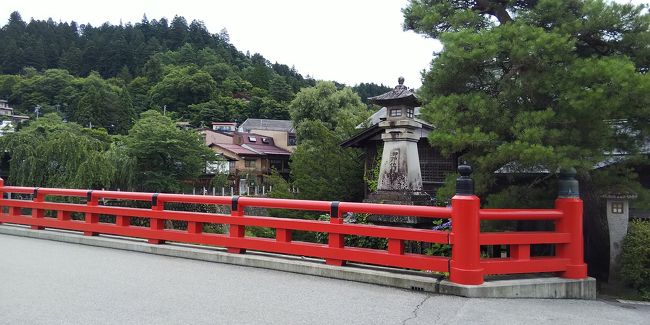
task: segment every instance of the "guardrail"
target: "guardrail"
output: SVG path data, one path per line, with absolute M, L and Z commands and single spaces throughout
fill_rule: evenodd
M 28 225 L 33 229 L 56 228 L 83 232 L 87 236 L 107 234 L 147 239 L 150 244 L 162 244 L 169 241 L 226 247 L 228 252 L 241 254 L 251 250 L 323 258 L 327 264 L 341 266 L 347 261 L 392 267 L 450 273 L 450 281 L 461 284 L 481 284 L 485 275 L 492 274 L 555 272 L 566 278 L 586 278 L 586 266 L 583 261 L 582 222 L 582 202 L 577 196 L 577 181 L 568 178 L 565 182 L 575 182 L 575 191 L 568 196 L 560 194 L 554 210 L 526 210 L 480 209 L 480 199 L 474 194 L 469 166 L 460 166 L 461 177 L 457 180 L 457 194 L 452 200 L 451 207 L 408 206 L 400 205 L 259 198 L 108 191 L 6 186 L 0 178 L 0 223 Z M 450 218 L 452 222 L 451 232 L 445 231 L 344 223 L 343 214 L 347 212 L 429 218 Z M 518 232 L 480 233 L 480 220 L 553 220 L 557 226 L 554 232 Z M 328 212 L 331 218 L 329 222 L 310 220 L 243 215 L 246 207 Z M 412 241 L 452 245 L 451 257 L 405 253 L 405 241 Z M 217 214 L 166 209 L 165 203 L 187 203 L 230 206 L 230 214 Z M 345 246 L 345 237 L 349 235 L 385 238 L 388 243 L 386 250 Z M 510 258 L 481 259 L 480 245 L 505 245 L 510 245 Z M 292 239 L 292 231 L 308 231 L 328 234 L 328 244 L 296 241 Z M 531 244 L 556 244 L 556 255 L 549 257 L 530 257 Z M 100 203 L 106 199 L 151 202 L 151 208 L 108 206 Z M 251 226 L 273 228 L 276 234 L 275 238 L 246 237 L 245 228 Z M 204 223 L 229 225 L 229 234 L 205 233 L 202 228 Z M 187 221 L 187 230 L 165 229 L 165 220 Z M 133 217 L 149 218 L 149 227 L 141 227 L 130 224 Z M 75 197 L 86 203 L 52 202 L 53 197 Z M 29 194 L 31 199 L 6 198 L 6 193 Z M 100 222 L 100 215 L 115 216 L 115 223 Z M 83 220 L 72 220 L 72 213 L 84 214 Z

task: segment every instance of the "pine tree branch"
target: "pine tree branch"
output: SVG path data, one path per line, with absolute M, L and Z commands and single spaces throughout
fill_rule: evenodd
M 478 11 L 483 14 L 488 14 L 493 16 L 497 18 L 500 24 L 504 24 L 513 20 L 509 13 L 507 11 L 505 5 L 505 1 L 501 1 L 479 0 L 475 1 L 474 9 Z

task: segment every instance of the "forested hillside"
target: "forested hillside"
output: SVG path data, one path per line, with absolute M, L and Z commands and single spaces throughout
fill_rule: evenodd
M 104 24 L 98 27 L 74 22 L 56 22 L 51 19 L 24 21 L 18 12 L 14 12 L 0 32 L 0 99 L 8 99 L 17 112 L 33 116 L 57 111 L 64 119 L 89 126 L 106 128 L 110 133 L 124 133 L 133 124 L 139 113 L 149 109 L 156 109 L 173 118 L 189 121 L 195 126 L 205 125 L 212 121 L 242 121 L 249 117 L 283 119 L 288 119 L 288 103 L 301 88 L 315 85 L 315 81 L 298 73 L 294 68 L 284 64 L 270 62 L 261 55 L 240 52 L 230 43 L 227 32 L 223 29 L 219 34 L 210 33 L 202 22 L 195 20 L 188 24 L 185 18 L 177 16 L 170 21 L 164 18 L 149 21 L 145 16 L 141 22 L 116 25 Z M 363 98 L 388 90 L 383 85 L 362 84 L 357 88 Z

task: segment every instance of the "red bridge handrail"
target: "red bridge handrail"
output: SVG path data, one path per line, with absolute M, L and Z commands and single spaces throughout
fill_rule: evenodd
M 549 209 L 516 209 L 518 210 L 510 209 L 481 209 L 479 213 L 481 220 L 555 220 L 563 217 L 563 212 L 559 210 Z
M 460 194 L 455 196 L 450 207 L 412 206 L 385 204 L 243 197 L 212 196 L 94 190 L 8 186 L 0 179 L 0 193 L 22 194 L 21 198 L 0 198 L 0 222 L 27 225 L 35 229 L 53 228 L 81 231 L 87 236 L 109 234 L 147 239 L 152 244 L 162 244 L 166 241 L 173 241 L 226 247 L 230 253 L 244 253 L 247 249 L 286 254 L 324 258 L 327 264 L 343 266 L 348 261 L 393 267 L 450 273 L 450 281 L 463 284 L 481 284 L 485 275 L 540 272 L 558 272 L 566 278 L 586 278 L 586 267 L 583 261 L 582 234 L 582 201 L 578 198 L 558 198 L 554 209 L 480 209 L 480 199 L 474 195 Z M 344 223 L 345 213 L 357 213 L 442 219 L 451 219 L 452 232 L 433 230 Z M 555 222 L 555 231 L 491 232 L 480 232 L 480 220 L 546 220 Z M 330 214 L 330 222 L 324 221 L 244 215 L 245 207 L 307 211 Z M 452 251 L 451 257 L 411 254 L 404 251 L 408 241 L 451 245 Z M 166 209 L 166 203 L 183 203 L 226 206 L 230 212 L 226 214 L 197 212 Z M 373 249 L 345 246 L 345 236 L 362 236 L 384 238 L 387 242 L 387 249 Z M 307 231 L 328 234 L 328 244 L 295 241 L 292 237 L 293 231 Z M 509 258 L 481 258 L 480 246 L 509 245 Z M 535 244 L 557 245 L 556 256 L 536 257 L 531 255 L 530 247 Z M 275 238 L 247 237 L 245 231 L 246 227 L 262 227 L 275 229 Z M 229 227 L 228 234 L 204 233 L 203 224 L 223 224 Z M 151 208 L 111 205 L 111 200 L 123 200 L 129 206 L 131 201 L 151 202 Z M 165 221 L 187 221 L 187 230 L 165 229 Z M 131 218 L 149 218 L 149 227 L 131 226 Z M 70 202 L 51 201 L 50 197 L 73 197 L 85 199 Z M 115 215 L 115 223 L 100 223 L 99 215 Z M 74 213 L 84 215 L 83 221 L 73 220 Z M 31 213 L 25 215 L 23 209 L 31 209 Z

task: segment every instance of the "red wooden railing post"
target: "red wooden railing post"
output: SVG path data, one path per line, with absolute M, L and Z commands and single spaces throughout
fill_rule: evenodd
M 129 227 L 130 225 L 130 217 L 126 216 L 116 215 L 116 220 L 115 222 L 116 226 L 125 227 Z
M 584 262 L 583 229 L 583 203 L 579 196 L 579 185 L 575 177 L 577 171 L 573 168 L 560 171 L 559 192 L 555 204 L 556 209 L 561 210 L 564 215 L 556 223 L 556 232 L 563 232 L 571 234 L 569 243 L 557 245 L 557 256 L 570 259 L 565 271 L 560 274 L 563 278 L 578 279 L 582 279 L 587 277 L 587 266 Z
M 153 231 L 164 231 L 164 224 L 165 220 L 156 218 L 150 218 L 150 229 Z M 157 211 L 164 211 L 164 202 L 158 200 L 158 193 L 154 193 L 152 197 L 152 210 Z M 164 244 L 164 240 L 153 238 L 148 239 L 148 243 L 153 244 Z
M 462 165 L 457 168 L 461 176 L 457 179 L 456 188 L 456 194 L 452 199 L 452 211 L 451 215 L 452 223 L 452 227 L 451 236 L 453 237 L 452 248 L 452 255 L 450 263 L 450 281 L 455 283 L 469 285 L 478 285 L 484 283 L 483 274 L 483 269 L 480 264 L 480 246 L 479 242 L 480 230 L 480 220 L 479 216 L 480 200 L 474 193 L 473 180 L 469 177 L 472 171 L 470 166 Z
M 67 211 L 66 211 L 61 210 L 57 211 L 57 219 L 61 221 L 67 221 L 71 220 L 71 212 Z
M 277 229 L 276 230 L 276 241 L 284 243 L 288 243 L 292 241 L 292 230 L 288 229 L 285 229 L 279 228 Z
M 32 218 L 40 219 L 44 218 L 44 210 L 36 208 L 32 208 Z M 44 196 L 38 193 L 38 187 L 34 189 L 33 200 L 35 202 L 44 202 Z M 36 230 L 40 230 L 44 229 L 44 227 L 36 225 L 33 225 L 29 228 Z
M 341 248 L 341 249 L 345 247 L 345 239 L 344 235 L 340 234 L 332 233 L 328 233 L 328 246 L 331 248 Z M 339 208 L 339 202 L 336 201 L 331 203 L 330 216 L 330 223 L 338 224 L 342 224 L 343 222 Z M 338 259 L 326 258 L 326 264 L 331 265 L 337 266 L 341 266 L 345 265 L 345 261 Z
M 85 213 L 85 223 L 93 225 L 97 224 L 99 221 L 99 215 L 95 213 Z M 92 190 L 87 192 L 87 206 L 92 207 L 94 207 L 98 206 L 98 199 L 92 195 Z M 87 236 L 97 236 L 98 234 L 97 232 L 89 231 L 84 231 L 84 235 Z
M 201 234 L 203 231 L 203 223 L 200 222 L 188 221 L 187 232 L 191 234 Z
M 236 218 L 240 218 L 244 216 L 244 208 L 239 203 L 239 196 L 232 196 L 231 213 L 231 217 Z M 231 224 L 229 227 L 229 236 L 232 238 L 245 238 L 245 226 L 239 225 L 235 225 Z M 235 247 L 228 247 L 226 252 L 240 254 L 245 253 L 246 249 Z

